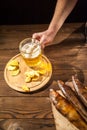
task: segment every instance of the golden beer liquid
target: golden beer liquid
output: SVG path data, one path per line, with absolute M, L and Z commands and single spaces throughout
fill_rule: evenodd
M 34 67 L 40 64 L 42 59 L 42 51 L 41 46 L 39 42 L 40 41 L 34 40 L 33 42 L 31 38 L 26 38 L 28 39 L 24 39 L 20 44 L 19 48 L 22 56 L 27 65 L 31 67 Z
M 42 50 L 40 42 L 38 40 L 30 38 L 28 38 L 24 39 L 24 40 L 20 42 L 19 47 L 20 52 L 22 57 L 27 65 L 32 68 L 38 71 L 39 74 L 44 75 L 42 74 L 47 74 L 47 72 L 51 70 L 51 68 L 49 64 L 49 63 L 46 62 L 43 57 L 43 50 Z
M 37 57 L 33 58 L 26 58 L 23 56 L 24 61 L 25 61 L 28 66 L 33 67 L 40 65 L 42 58 L 42 54 L 39 54 Z

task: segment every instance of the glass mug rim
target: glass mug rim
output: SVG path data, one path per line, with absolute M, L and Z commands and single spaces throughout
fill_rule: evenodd
M 20 42 L 19 47 L 20 53 L 24 60 L 27 65 L 31 67 L 34 67 L 40 64 L 42 60 L 42 50 L 41 45 L 39 41 L 39 40 L 31 38 L 26 38 Z M 30 46 L 29 44 L 30 42 Z
M 42 52 L 42 48 L 39 40 L 32 38 L 26 38 L 24 39 L 19 43 L 19 47 L 20 53 L 22 52 L 28 54 L 29 54 L 29 53 L 22 50 L 21 51 L 22 44 L 26 44 L 28 41 L 29 40 L 33 41 L 32 40 L 35 41 L 37 41 L 37 45 L 39 45 L 41 52 L 40 50 L 40 54 Z M 33 43 L 35 42 L 31 42 Z

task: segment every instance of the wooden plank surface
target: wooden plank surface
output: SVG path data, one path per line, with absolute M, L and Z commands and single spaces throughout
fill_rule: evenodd
M 14 90 L 9 87 L 5 81 L 4 76 L 4 70 L 5 66 L 7 63 L 11 58 L 19 53 L 19 44 L 23 39 L 27 37 L 31 37 L 34 32 L 45 31 L 43 30 L 47 29 L 48 25 L 19 25 L 9 26 L 11 25 L 6 26 L 4 25 L 0 26 L 0 85 L 0 130 L 6 130 L 12 126 L 9 125 L 15 125 L 16 123 L 17 127 L 14 129 L 26 130 L 30 130 L 28 129 L 35 130 L 41 130 L 39 129 L 46 130 L 55 130 L 55 126 L 50 102 L 49 97 L 49 89 L 51 88 L 58 89 L 57 80 L 60 79 L 66 82 L 67 80 L 71 79 L 71 76 L 76 73 L 78 74 L 81 81 L 87 84 L 87 57 L 86 59 L 87 51 L 87 45 L 85 42 L 84 27 L 84 23 L 72 23 L 70 24 L 64 24 L 63 26 L 57 34 L 52 44 L 52 45 L 47 46 L 44 50 L 44 54 L 48 57 L 52 64 L 53 71 L 51 80 L 41 89 L 35 92 L 31 93 L 21 93 Z
M 31 37 L 33 33 L 43 31 L 46 29 L 47 29 L 48 25 L 47 23 L 47 25 L 41 24 L 43 25 L 19 25 L 9 26 L 11 25 L 6 26 L 4 25 L 0 26 L 0 49 L 15 49 L 13 48 L 17 49 L 20 42 L 21 41 L 25 38 L 27 37 Z M 84 30 L 84 23 L 73 23 L 69 24 L 64 24 L 63 26 L 57 34 L 57 35 L 54 40 L 53 43 L 53 44 L 58 43 L 60 43 L 67 39 L 70 39 L 80 41 L 80 42 L 84 40 L 85 39 L 84 32 L 85 28 Z
M 55 130 L 55 124 L 53 122 L 55 121 L 52 119 L 38 119 L 40 120 L 36 119 L 0 119 L 0 130 L 10 130 L 14 129 L 15 130 Z
M 47 98 L 45 97 L 34 97 L 36 98 L 30 97 L 25 98 L 27 97 L 1 97 L 0 100 L 0 118 L 3 118 L 1 119 L 6 118 L 52 118 L 52 115 L 50 107 L 50 102 L 48 96 Z

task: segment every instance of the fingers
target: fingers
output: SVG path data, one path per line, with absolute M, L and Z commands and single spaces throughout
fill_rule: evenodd
M 32 38 L 40 40 L 41 36 L 41 33 L 34 33 L 32 36 Z
M 32 36 L 32 38 L 39 40 L 42 47 L 43 49 L 45 47 L 46 39 L 44 33 L 43 35 L 43 31 L 42 33 L 34 33 Z
M 48 30 L 45 31 L 37 33 L 34 33 L 32 36 L 33 38 L 39 40 L 42 47 L 43 48 L 47 45 L 51 43 L 52 43 L 53 40 L 55 35 L 54 34 L 56 33 L 52 33 Z
M 46 40 L 47 40 L 45 36 L 46 35 L 43 35 L 40 40 L 40 42 L 43 48 L 44 46 L 45 48 Z

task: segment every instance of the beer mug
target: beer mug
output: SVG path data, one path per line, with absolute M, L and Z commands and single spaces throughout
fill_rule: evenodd
M 40 42 L 36 39 L 28 38 L 24 39 L 24 40 L 20 42 L 19 47 L 20 52 L 24 60 L 28 66 L 33 67 L 37 66 L 41 63 L 42 55 L 42 50 Z

